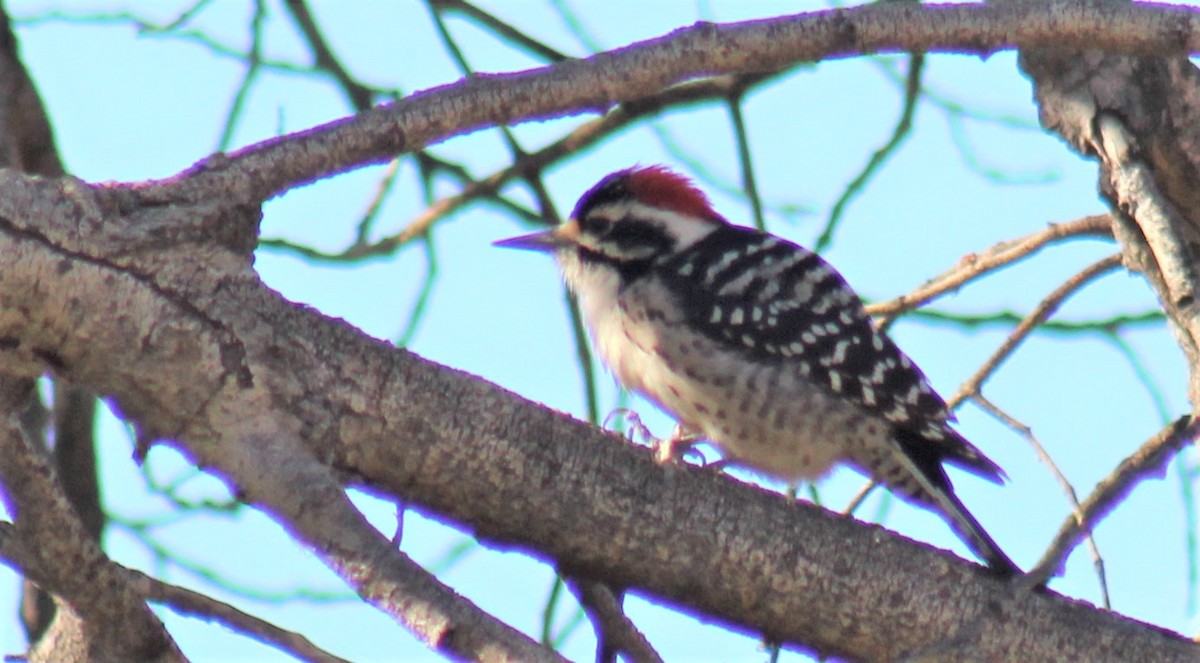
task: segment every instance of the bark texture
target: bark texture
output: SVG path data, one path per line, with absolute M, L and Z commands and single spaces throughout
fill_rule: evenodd
M 884 530 L 693 468 L 655 465 L 648 452 L 473 377 L 372 339 L 346 324 L 285 300 L 262 283 L 253 269 L 261 202 L 296 186 L 484 126 L 555 116 L 637 99 L 670 84 L 705 74 L 771 71 L 803 61 L 869 51 L 945 49 L 984 52 L 1007 46 L 1045 47 L 1051 41 L 1079 48 L 1103 34 L 1113 50 L 1169 53 L 1157 58 L 1037 50 L 1025 54 L 1047 125 L 1102 162 L 1104 189 L 1120 213 L 1114 227 L 1129 263 L 1152 281 L 1195 368 L 1200 351 L 1194 272 L 1195 206 L 1194 70 L 1177 52 L 1200 49 L 1194 13 L 1119 4 L 1054 2 L 983 8 L 895 3 L 729 26 L 698 25 L 656 41 L 541 70 L 467 80 L 327 125 L 210 158 L 166 181 L 95 186 L 69 177 L 38 178 L 0 169 L 0 392 L 6 394 L 0 473 L 16 521 L 0 530 L 0 556 L 58 596 L 60 628 L 39 643 L 35 656 L 105 660 L 175 660 L 182 657 L 126 576 L 112 567 L 63 498 L 57 476 L 21 424 L 33 379 L 45 373 L 109 397 L 137 427 L 142 446 L 169 443 L 218 476 L 316 553 L 366 600 L 449 656 L 479 660 L 557 660 L 557 655 L 483 612 L 427 574 L 369 525 L 345 495 L 344 485 L 359 485 L 454 523 L 492 545 L 528 551 L 570 574 L 642 594 L 793 647 L 859 660 L 1197 660 L 1200 648 L 1180 636 L 1044 592 L 998 581 L 976 566 Z M 2 147 L 18 160 L 39 161 L 19 144 Z

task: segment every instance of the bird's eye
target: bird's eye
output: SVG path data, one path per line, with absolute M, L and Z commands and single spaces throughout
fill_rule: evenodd
M 607 234 L 611 230 L 612 224 L 612 220 L 602 216 L 592 215 L 587 216 L 580 220 L 580 228 L 583 233 L 595 237 L 601 237 Z

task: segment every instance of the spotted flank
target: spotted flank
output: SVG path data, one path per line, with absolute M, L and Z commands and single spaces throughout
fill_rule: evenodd
M 856 295 L 838 272 L 815 254 L 793 243 L 747 228 L 725 225 L 709 233 L 684 253 L 670 257 L 661 264 L 664 284 L 677 295 L 689 322 L 710 339 L 744 355 L 749 362 L 790 362 L 797 374 L 824 387 L 830 394 L 849 400 L 907 433 L 936 447 L 939 457 L 996 482 L 1003 473 L 947 424 L 951 417 L 942 398 L 932 389 L 922 372 L 883 332 L 875 329 Z M 701 280 L 680 273 L 685 265 L 694 266 L 688 272 L 704 274 Z

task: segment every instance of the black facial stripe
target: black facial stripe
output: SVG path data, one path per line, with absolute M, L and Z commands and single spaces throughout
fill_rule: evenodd
M 603 242 L 612 244 L 623 250 L 631 250 L 645 247 L 649 247 L 656 253 L 670 251 L 674 242 L 664 229 L 655 224 L 644 221 L 636 221 L 626 217 L 613 224 L 607 235 L 602 238 Z
M 646 274 L 652 266 L 653 258 L 622 260 L 580 245 L 576 249 L 579 259 L 586 264 L 603 264 L 611 267 L 619 272 L 623 285 Z
M 582 233 L 595 237 L 602 237 L 610 230 L 612 222 L 606 217 L 590 214 L 582 217 L 578 217 L 580 229 Z

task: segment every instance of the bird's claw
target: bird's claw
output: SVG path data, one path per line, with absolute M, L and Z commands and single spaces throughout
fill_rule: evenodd
M 612 429 L 613 420 L 619 417 L 625 425 L 624 436 L 632 441 L 640 441 L 652 444 L 655 439 L 649 429 L 642 421 L 637 412 L 629 408 L 616 408 L 603 419 L 602 428 Z
M 718 471 L 726 465 L 726 461 L 720 460 L 710 463 L 696 446 L 702 441 L 702 437 L 682 424 L 677 424 L 670 435 L 664 439 L 655 437 L 636 412 L 628 408 L 617 408 L 604 418 L 603 427 L 610 428 L 615 418 L 620 417 L 625 425 L 624 435 L 632 441 L 646 443 L 654 453 L 655 462 L 659 464 L 682 463 L 690 456 L 701 466 L 707 468 L 714 468 Z
M 689 454 L 693 455 L 701 465 L 706 465 L 706 459 L 696 446 L 701 440 L 700 436 L 686 428 L 683 424 L 678 424 L 674 429 L 669 437 L 661 439 L 652 439 L 651 446 L 655 453 L 655 459 L 658 464 L 665 464 L 675 462 L 683 462 Z

